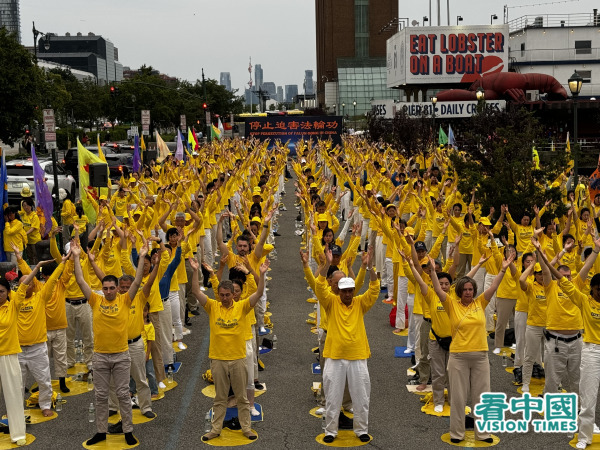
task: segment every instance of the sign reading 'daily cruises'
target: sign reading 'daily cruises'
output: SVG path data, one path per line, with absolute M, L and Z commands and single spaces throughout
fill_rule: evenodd
M 430 27 L 409 27 L 405 28 L 387 40 L 387 87 L 395 87 L 407 84 L 440 83 L 470 83 L 484 75 L 508 70 L 508 44 L 509 32 L 508 25 L 480 25 L 482 26 Z

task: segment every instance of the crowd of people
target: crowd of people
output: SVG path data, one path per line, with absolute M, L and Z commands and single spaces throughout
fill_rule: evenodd
M 505 203 L 483 213 L 476 187 L 470 192 L 459 192 L 460 174 L 454 171 L 449 156 L 455 150 L 442 147 L 413 158 L 380 145 L 349 141 L 342 149 L 331 149 L 324 145 L 301 148 L 294 166 L 298 200 L 304 215 L 307 236 L 300 252 L 306 280 L 319 303 L 317 328 L 322 344 L 323 389 L 317 412 L 326 416 L 325 443 L 333 443 L 343 422 L 339 409 L 354 413 L 353 431 L 362 442 L 369 442 L 368 423 L 370 384 L 366 361 L 371 356 L 362 316 L 372 307 L 381 291 L 387 297 L 382 301 L 396 306 L 394 335 L 408 335 L 405 354 L 412 354 L 416 391 L 424 391 L 431 385 L 434 412 L 441 415 L 446 401 L 450 406 L 450 442 L 458 445 L 465 440 L 467 423 L 474 428 L 474 438 L 490 446 L 494 438 L 474 425 L 472 416 L 465 417 L 465 407 L 478 405 L 481 394 L 490 391 L 489 355 L 509 351 L 514 357 L 513 382 L 528 394 L 532 377 L 545 378 L 544 393 L 573 392 L 580 396 L 579 434 L 577 448 L 585 448 L 599 431 L 594 422 L 599 383 L 597 365 L 600 306 L 599 224 L 600 194 L 591 199 L 584 184 L 574 184 L 568 167 L 558 179 L 549 180 L 541 189 L 560 188 L 565 215 L 556 216 L 557 206 L 549 200 L 543 205 L 511 205 L 529 211 L 514 219 Z M 357 295 L 368 273 L 371 281 L 363 295 Z M 356 275 L 354 261 L 358 255 L 363 261 Z
M 371 355 L 364 318 L 383 293 L 385 303 L 395 306 L 394 335 L 407 335 L 406 354 L 412 354 L 417 392 L 431 387 L 435 413 L 442 413 L 447 402 L 450 406 L 450 442 L 458 444 L 466 438 L 465 406 L 478 404 L 480 394 L 490 391 L 490 352 L 498 355 L 514 335 L 514 382 L 529 393 L 532 377 L 545 378 L 545 393 L 556 393 L 563 389 L 579 394 L 581 407 L 578 449 L 592 443 L 598 387 L 600 332 L 599 194 L 591 200 L 582 188 L 570 189 L 569 170 L 548 185 L 557 184 L 564 192 L 565 216 L 552 215 L 556 205 L 520 205 L 531 211 L 514 220 L 506 203 L 483 213 L 476 187 L 470 192 L 459 192 L 460 175 L 454 171 L 448 155 L 454 150 L 442 147 L 415 158 L 350 137 L 340 149 L 327 142 L 297 144 L 295 159 L 289 159 L 286 145 L 232 140 L 210 144 L 179 161 L 172 156 L 121 179 L 108 193 L 82 192 L 75 203 L 62 194 L 61 227 L 53 220 L 47 237 L 32 199 L 5 210 L 4 251 L 20 272 L 17 285 L 0 277 L 0 375 L 13 443 L 26 444 L 23 396 L 30 374 L 39 387 L 39 406 L 44 417 L 53 415 L 52 372 L 62 393 L 69 392 L 67 370 L 75 364 L 75 336 L 82 337 L 86 378 L 93 375 L 97 432 L 86 445 L 103 442 L 109 432 L 122 432 L 128 446 L 139 442 L 133 434 L 132 395 L 145 418 L 155 418 L 152 406 L 174 365 L 174 346 L 183 350 L 189 315 L 207 314 L 210 330 L 209 360 L 215 391 L 211 427 L 201 438 L 205 442 L 220 437 L 228 404 L 237 404 L 242 434 L 251 441 L 257 437 L 251 427 L 251 417 L 261 414 L 253 403 L 258 382 L 258 338 L 264 334 L 267 303 L 266 274 L 275 251 L 276 225 L 289 168 L 294 174 L 296 200 L 304 230 L 300 257 L 309 289 L 318 303 L 316 324 L 323 383 L 317 394 L 317 415 L 325 417 L 324 443 L 333 444 L 340 428 L 351 428 L 362 443 L 369 442 L 370 377 L 367 362 Z M 44 261 L 32 247 L 43 238 L 49 238 L 51 257 Z M 493 436 L 475 427 L 475 439 L 490 444 Z M 108 416 L 118 410 L 122 421 L 109 427 Z M 354 414 L 349 427 L 345 412 Z
M 25 198 L 20 207 L 6 207 L 3 245 L 8 261 L 18 266 L 18 278 L 9 282 L 11 270 L 0 281 L 0 376 L 6 404 L 11 441 L 21 446 L 26 444 L 23 398 L 33 378 L 39 391 L 38 403 L 43 417 L 52 417 L 57 393 L 52 391 L 52 375 L 59 380 L 58 390 L 64 394 L 71 392 L 67 371 L 76 364 L 75 337 L 82 339 L 83 362 L 87 368 L 83 381 L 93 377 L 97 433 L 86 442 L 89 447 L 106 440 L 107 433 L 123 433 L 126 445 L 135 445 L 139 441 L 133 434 L 132 404 L 148 419 L 153 419 L 152 401 L 167 389 L 167 375 L 175 371 L 174 351 L 187 348 L 182 339 L 191 332 L 187 327 L 191 315 L 207 314 L 211 329 L 209 354 L 216 393 L 211 431 L 202 438 L 207 441 L 220 435 L 231 384 L 237 404 L 244 435 L 250 440 L 257 439 L 250 427 L 250 416 L 259 414 L 254 404 L 254 389 L 263 387 L 258 380 L 258 337 L 265 333 L 267 298 L 265 274 L 271 257 L 275 255 L 273 222 L 277 221 L 288 152 L 282 145 L 269 151 L 258 141 L 247 147 L 236 141 L 225 141 L 204 147 L 180 161 L 170 156 L 159 164 L 154 161 L 141 172 L 125 176 L 109 189 L 84 191 L 75 203 L 61 194 L 61 227 L 53 217 L 51 226 L 45 227 L 43 214 L 38 214 L 32 198 Z M 35 244 L 44 238 L 50 242 L 48 259 L 36 251 Z M 108 417 L 119 412 L 121 421 L 109 426 Z M 206 297 L 211 287 L 218 300 Z

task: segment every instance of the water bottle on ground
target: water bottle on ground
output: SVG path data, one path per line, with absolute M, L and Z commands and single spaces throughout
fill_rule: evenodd
M 92 391 L 94 389 L 93 378 L 92 373 L 89 373 L 87 383 L 87 389 L 88 391 Z
M 322 415 L 322 429 L 323 433 L 326 433 L 326 416 L 324 412 Z
M 278 339 L 277 341 L 277 337 L 274 333 L 272 340 L 272 349 L 277 349 L 277 345 Z
M 168 384 L 172 384 L 174 380 L 173 377 L 173 371 L 171 367 L 170 366 L 167 372 L 167 378 Z
M 508 365 L 507 357 L 505 356 L 503 356 L 503 360 L 502 363 L 503 367 L 507 367 Z
M 88 414 L 88 420 L 91 424 L 92 423 L 95 421 L 95 408 L 93 403 L 90 403 Z
M 205 433 L 209 433 L 212 429 L 211 415 L 210 410 L 206 412 L 205 419 Z
M 55 411 L 57 412 L 61 412 L 62 410 L 62 401 L 63 403 L 62 397 L 60 393 L 58 393 L 55 402 Z

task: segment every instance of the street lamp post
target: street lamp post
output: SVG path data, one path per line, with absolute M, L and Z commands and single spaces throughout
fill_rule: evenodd
M 435 122 L 436 116 L 435 117 L 436 109 L 437 98 L 438 97 L 434 96 L 431 98 L 432 106 L 432 118 L 433 138 L 433 147 L 435 147 L 436 124 Z
M 459 15 L 458 17 L 457 15 L 457 27 L 458 25 L 460 24 L 458 23 L 463 21 L 463 17 Z
M 489 17 L 491 17 L 491 22 L 489 23 L 493 24 L 493 21 L 498 19 L 498 16 L 495 14 L 493 14 Z
M 50 36 L 47 34 L 40 31 L 35 28 L 35 24 L 33 21 L 33 26 L 32 30 L 34 39 L 34 53 L 36 61 L 37 61 L 37 44 L 38 36 L 43 36 L 44 38 L 44 47 L 46 51 L 48 51 L 50 47 Z
M 478 113 L 481 113 L 485 100 L 485 92 L 483 88 L 479 87 L 476 91 L 477 105 Z
M 577 187 L 578 183 L 578 156 L 579 151 L 578 144 L 578 103 L 577 99 L 581 91 L 583 80 L 583 78 L 575 71 L 572 76 L 568 80 L 568 85 L 572 94 L 573 102 L 574 130 L 573 129 L 574 141 L 573 151 L 574 167 L 574 186 Z
M 356 107 L 357 103 L 355 99 L 353 102 L 353 106 L 354 110 L 353 112 L 354 118 L 354 129 L 356 132 Z

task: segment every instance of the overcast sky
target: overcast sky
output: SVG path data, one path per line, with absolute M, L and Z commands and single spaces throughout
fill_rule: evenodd
M 92 32 L 111 40 L 119 50 L 119 61 L 135 70 L 143 64 L 150 65 L 168 75 L 193 81 L 201 77 L 202 67 L 206 76 L 218 80 L 220 72 L 231 72 L 232 88 L 244 89 L 249 79 L 248 64 L 251 56 L 254 76 L 254 64 L 261 63 L 265 81 L 273 81 L 277 85 L 298 84 L 301 91 L 305 69 L 314 69 L 316 79 L 315 6 L 314 0 L 179 0 L 171 4 L 162 0 L 106 0 L 99 2 L 84 0 L 62 0 L 53 2 L 38 0 L 20 1 L 22 44 L 33 45 L 32 20 L 39 31 L 56 33 L 60 35 Z M 528 15 L 580 13 L 590 13 L 600 2 L 592 0 L 543 1 L 537 0 L 440 0 L 442 24 L 446 24 L 446 4 L 450 1 L 450 25 L 456 24 L 456 15 L 462 15 L 464 25 L 488 24 L 493 13 L 498 15 L 497 23 L 502 23 L 504 3 L 509 6 L 509 20 Z M 407 17 L 422 24 L 422 18 L 429 14 L 429 2 L 425 0 L 400 1 L 399 17 Z M 434 21 L 437 25 L 436 0 L 432 0 Z M 540 6 L 519 7 L 532 4 Z

